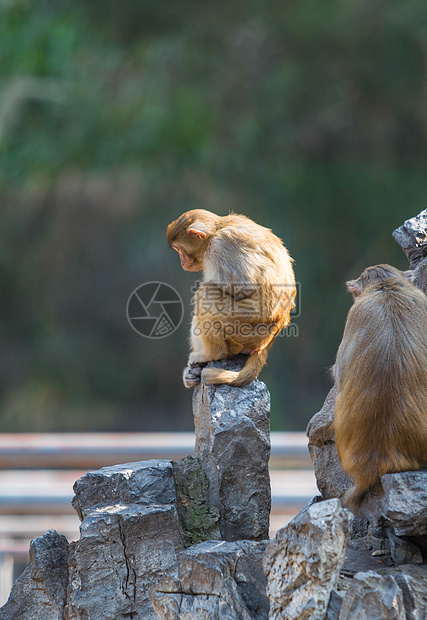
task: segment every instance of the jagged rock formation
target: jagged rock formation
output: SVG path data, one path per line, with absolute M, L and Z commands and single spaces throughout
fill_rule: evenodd
M 396 580 L 390 575 L 380 575 L 372 571 L 371 572 L 359 573 L 355 575 L 348 591 L 343 600 L 339 617 L 348 620 L 367 620 L 370 618 L 381 618 L 385 620 L 405 620 L 406 616 L 404 606 L 402 592 L 398 586 Z
M 427 208 L 416 216 L 405 221 L 403 225 L 398 228 L 392 233 L 394 238 L 404 251 L 407 256 L 410 263 L 411 269 L 418 261 L 427 256 Z
M 90 510 L 96 507 L 115 505 L 119 499 L 123 505 L 139 505 L 148 506 L 152 504 L 169 505 L 176 505 L 176 500 L 173 471 L 173 462 L 169 460 L 148 460 L 140 462 L 130 463 L 103 468 L 97 471 L 87 473 L 83 477 L 76 481 L 73 488 L 75 495 L 71 502 L 81 521 L 85 518 Z
M 269 606 L 266 594 L 266 580 L 262 566 L 266 542 L 241 541 L 232 543 L 223 541 L 219 542 L 210 541 L 194 546 L 180 554 L 176 563 L 151 590 L 151 599 L 158 618 L 164 620 L 218 618 L 248 620 L 254 619 L 267 620 Z
M 131 617 L 135 619 L 147 620 L 156 618 L 149 599 L 149 589 L 165 569 L 169 568 L 176 559 L 177 555 L 184 547 L 175 506 L 169 505 L 159 505 L 143 506 L 133 504 L 125 506 L 101 506 L 91 509 L 81 525 L 80 541 L 70 546 L 68 594 L 65 615 L 66 620 L 82 620 L 88 618 L 108 620 Z
M 66 594 L 68 578 L 68 542 L 64 536 L 60 535 L 54 530 L 50 530 L 42 536 L 31 541 L 30 548 L 30 563 L 22 574 L 15 582 L 8 601 L 0 610 L 0 620 L 63 620 L 66 601 Z
M 387 474 L 382 477 L 382 482 L 384 489 L 384 495 L 370 499 L 366 507 L 366 511 L 370 519 L 392 527 L 398 536 L 427 536 L 427 470 L 410 471 L 393 474 Z
M 384 495 L 368 500 L 364 511 L 369 522 L 380 525 L 383 530 L 383 536 L 387 536 L 391 555 L 396 566 L 403 564 L 421 564 L 427 556 L 427 470 L 411 471 L 384 475 L 382 479 L 384 490 Z
M 106 620 L 172 618 L 268 618 L 268 609 L 262 560 L 268 534 L 271 498 L 268 465 L 270 450 L 269 425 L 269 393 L 263 383 L 256 381 L 244 388 L 204 387 L 195 391 L 194 408 L 196 431 L 196 451 L 203 459 L 188 457 L 177 463 L 169 460 L 150 460 L 107 467 L 86 474 L 75 483 L 73 505 L 81 520 L 80 539 L 69 546 L 65 538 L 52 531 L 32 542 L 32 558 L 29 567 L 14 585 L 8 602 L 0 611 L 0 620 Z M 241 361 L 222 362 L 226 368 L 239 366 Z
M 333 427 L 335 407 L 336 388 L 334 386 L 328 394 L 323 405 L 321 410 L 313 416 L 308 425 L 307 430 L 307 434 L 309 441 L 308 448 L 313 463 L 316 479 L 317 486 L 323 499 L 328 499 L 342 496 L 348 488 L 352 486 L 352 479 L 346 475 L 341 466 L 335 442 L 335 436 Z
M 270 620 L 324 620 L 331 592 L 336 587 L 341 568 L 344 562 L 347 544 L 350 537 L 351 524 L 353 516 L 348 510 L 343 509 L 337 498 L 313 504 L 301 512 L 284 528 L 277 533 L 275 539 L 269 543 L 264 563 L 268 581 L 268 593 L 270 601 Z

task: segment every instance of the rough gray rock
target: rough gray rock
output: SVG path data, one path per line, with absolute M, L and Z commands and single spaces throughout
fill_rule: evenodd
M 427 295 L 427 209 L 416 216 L 408 220 L 400 227 L 393 232 L 393 236 L 402 248 L 407 256 L 410 263 L 410 269 L 413 271 L 414 283 Z
M 423 561 L 422 553 L 419 547 L 414 543 L 409 540 L 404 539 L 395 535 L 391 529 L 387 529 L 387 534 L 390 546 L 390 553 L 396 566 L 407 564 L 421 564 Z
M 427 567 L 406 565 L 396 568 L 384 568 L 377 571 L 360 571 L 355 580 L 340 577 L 337 589 L 332 592 L 326 620 L 353 620 L 361 618 L 367 620 L 372 620 L 393 617 L 390 607 L 390 600 L 398 601 L 397 605 L 400 610 L 402 600 L 404 608 L 406 620 L 425 620 L 427 616 Z M 341 617 L 340 613 L 344 598 L 348 595 Z M 401 592 L 402 598 L 396 589 L 396 584 Z M 384 581 L 384 577 L 391 578 Z M 384 612 L 384 603 L 387 608 Z
M 341 571 L 341 575 L 349 577 L 359 572 L 378 571 L 394 565 L 390 552 L 388 541 L 385 537 L 378 538 L 369 535 L 359 538 L 350 540 L 347 549 L 345 561 Z
M 267 542 L 238 541 L 240 542 L 209 541 L 195 546 L 181 553 L 177 562 L 151 590 L 150 595 L 158 620 L 210 620 L 216 618 L 227 620 L 268 620 L 268 600 L 266 596 L 266 579 L 262 567 L 262 560 Z
M 381 479 L 384 490 L 383 495 L 369 499 L 363 509 L 368 519 L 372 522 L 381 522 L 392 528 L 397 536 L 427 536 L 427 470 L 417 470 L 384 475 Z
M 413 281 L 427 296 L 427 258 L 423 258 L 425 259 L 420 260 L 412 267 Z
M 402 591 L 407 620 L 425 620 L 427 617 L 427 568 L 415 566 L 401 566 L 392 573 L 399 587 Z
M 68 604 L 65 615 L 66 620 L 124 620 L 129 618 L 145 620 L 154 620 L 156 617 L 148 596 L 148 589 L 175 561 L 178 553 L 184 546 L 175 506 L 144 506 L 136 504 L 125 506 L 119 504 L 114 506 L 99 506 L 87 512 L 87 516 L 82 523 L 80 540 L 71 546 L 69 564 Z
M 423 562 L 423 556 L 427 556 L 427 470 L 420 470 L 385 475 L 381 478 L 385 494 L 369 498 L 362 508 L 364 514 L 373 526 L 379 525 L 388 539 L 391 555 L 396 566 L 403 564 L 419 564 Z
M 54 530 L 50 530 L 43 535 L 31 541 L 30 548 L 30 563 L 14 584 L 7 602 L 0 610 L 0 620 L 63 620 L 68 578 L 68 567 L 67 563 L 68 551 L 68 541 L 64 536 L 60 535 Z
M 331 593 L 330 599 L 325 620 L 338 620 L 342 603 L 344 597 L 347 592 L 352 580 L 348 577 L 340 575 L 337 584 L 335 588 Z
M 406 618 L 402 592 L 399 587 L 396 581 L 392 575 L 380 575 L 372 571 L 364 573 L 357 573 L 354 577 L 352 582 L 342 602 L 339 618 L 341 620 L 405 620 Z
M 333 426 L 334 418 L 336 389 L 334 386 L 328 394 L 323 405 L 321 410 L 313 416 L 308 425 L 306 433 L 309 439 L 309 451 L 313 464 L 318 489 L 321 494 L 323 499 L 328 499 L 336 497 L 341 497 L 353 484 L 352 478 L 346 475 L 342 469 L 337 451 Z
M 324 620 L 338 620 L 340 611 L 342 604 L 343 596 L 339 595 L 335 589 L 331 593 L 326 615 Z
M 427 208 L 416 216 L 404 222 L 404 224 L 392 232 L 394 238 L 404 251 L 407 256 L 412 268 L 417 264 L 419 260 L 427 256 Z
M 353 517 L 351 513 L 343 508 L 337 498 L 312 504 L 308 509 L 304 509 L 284 528 L 280 530 L 269 544 L 265 555 L 264 566 L 268 581 L 267 591 L 270 601 L 270 620 L 277 620 L 285 618 L 289 620 L 324 620 L 331 592 L 336 587 L 340 571 L 345 559 L 346 548 L 350 537 L 351 524 Z
M 270 396 L 264 383 L 257 380 L 242 388 L 231 387 L 226 385 L 208 386 L 202 383 L 193 390 L 193 407 L 196 437 L 196 453 L 200 460 L 209 481 L 209 503 L 220 510 L 220 528 L 222 538 L 227 541 L 242 540 L 260 540 L 268 538 L 271 501 L 270 479 L 268 465 L 270 454 L 270 430 L 269 426 Z M 243 361 L 227 360 L 211 364 L 216 367 L 237 370 L 242 366 Z
M 153 504 L 161 504 L 168 505 L 176 503 L 172 460 L 147 460 L 142 462 L 127 463 L 103 468 L 88 473 L 75 482 L 73 489 L 76 494 L 71 503 L 82 521 L 86 517 L 87 511 L 97 505 L 112 505 L 119 503 L 123 505 L 132 504 L 148 505 Z

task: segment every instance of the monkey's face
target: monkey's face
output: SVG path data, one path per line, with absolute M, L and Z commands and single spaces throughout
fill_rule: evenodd
M 178 252 L 180 258 L 181 266 L 184 270 L 192 272 L 197 272 L 202 270 L 203 266 L 200 261 L 196 257 L 189 254 L 187 252 L 181 244 L 176 243 L 171 246 L 174 250 Z
M 363 289 L 360 279 L 360 278 L 356 280 L 351 280 L 346 282 L 346 286 L 348 291 L 352 294 L 353 298 L 354 299 L 360 295 Z
M 187 271 L 196 272 L 203 270 L 204 257 L 211 238 L 216 230 L 216 221 L 221 218 L 211 213 L 203 210 L 194 210 L 186 213 L 168 226 L 167 231 L 167 237 L 170 245 L 179 255 L 182 268 Z

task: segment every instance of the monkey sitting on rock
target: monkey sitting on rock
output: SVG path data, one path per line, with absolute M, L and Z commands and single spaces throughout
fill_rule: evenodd
M 203 271 L 203 277 L 194 296 L 194 310 L 191 331 L 192 350 L 183 377 L 185 387 L 192 387 L 201 381 L 209 384 L 225 384 L 242 387 L 257 377 L 266 361 L 269 349 L 282 329 L 288 326 L 296 292 L 292 260 L 282 242 L 272 231 L 257 224 L 245 216 L 233 214 L 222 217 L 203 209 L 195 209 L 185 213 L 167 227 L 167 236 L 170 246 L 178 252 L 183 270 L 195 272 Z M 227 359 L 241 353 L 249 355 L 241 372 L 213 368 L 202 368 L 211 361 Z
M 427 464 L 427 297 L 410 280 L 410 272 L 402 272 L 388 265 L 377 265 L 366 269 L 357 280 L 347 282 L 347 288 L 353 295 L 354 303 L 348 314 L 343 337 L 333 370 L 337 389 L 335 413 L 335 435 L 339 458 L 344 471 L 353 478 L 355 485 L 344 495 L 344 503 L 356 513 L 367 496 L 380 494 L 384 491 L 380 479 L 383 474 L 420 469 Z

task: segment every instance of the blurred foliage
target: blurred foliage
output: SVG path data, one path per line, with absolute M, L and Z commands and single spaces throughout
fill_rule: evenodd
M 195 276 L 181 271 L 165 240 L 165 226 L 185 210 L 202 206 L 223 215 L 233 209 L 276 231 L 290 250 L 301 287 L 301 315 L 295 319 L 299 336 L 278 339 L 262 376 L 272 392 L 272 427 L 279 430 L 302 430 L 313 413 L 319 409 L 330 384 L 327 368 L 332 365 L 350 303 L 343 283 L 369 265 L 384 261 L 406 269 L 407 259 L 391 238 L 392 230 L 425 207 L 427 196 L 427 5 L 420 0 L 397 1 L 335 0 L 197 2 L 188 0 L 156 4 L 148 0 L 57 1 L 8 0 L 0 4 L 0 328 L 0 431 L 191 430 L 191 393 L 182 388 L 180 374 L 186 359 L 191 287 Z M 155 279 L 177 287 L 186 304 L 185 320 L 175 334 L 156 341 L 139 338 L 126 322 L 126 299 L 139 284 Z

